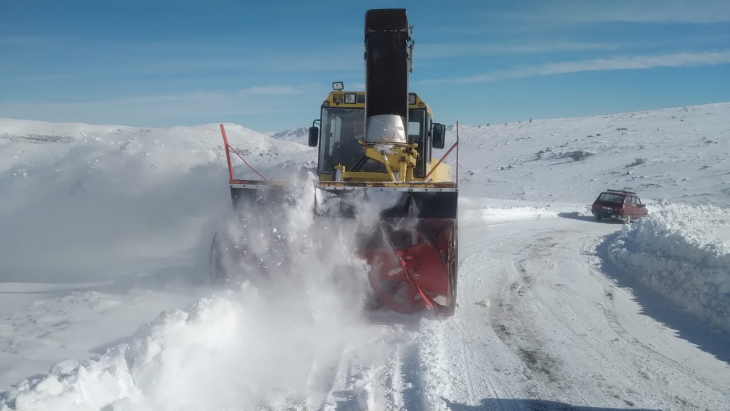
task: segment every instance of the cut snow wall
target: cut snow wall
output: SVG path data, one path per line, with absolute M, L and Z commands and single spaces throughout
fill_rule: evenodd
M 730 333 L 730 252 L 720 233 L 726 232 L 730 224 L 730 210 L 713 206 L 697 206 L 662 203 L 651 210 L 648 216 L 623 229 L 617 237 L 609 246 L 609 258 L 616 264 L 638 279 L 642 283 L 703 320 Z

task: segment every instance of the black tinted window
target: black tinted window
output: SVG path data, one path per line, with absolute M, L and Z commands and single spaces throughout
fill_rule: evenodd
M 597 201 L 610 203 L 621 204 L 623 203 L 623 198 L 625 198 L 621 195 L 610 193 L 602 193 L 599 197 Z

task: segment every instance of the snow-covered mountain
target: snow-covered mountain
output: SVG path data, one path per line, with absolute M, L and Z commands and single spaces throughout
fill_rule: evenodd
M 308 127 L 301 127 L 297 128 L 273 133 L 269 133 L 270 137 L 279 140 L 291 141 L 306 145 L 308 140 Z

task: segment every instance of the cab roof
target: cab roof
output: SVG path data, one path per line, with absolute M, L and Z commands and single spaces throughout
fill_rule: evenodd
M 365 108 L 365 91 L 343 91 L 331 91 L 328 96 L 323 102 L 322 107 L 362 108 Z M 414 109 L 425 108 L 432 119 L 433 117 L 433 113 L 428 105 L 415 93 L 411 92 L 409 95 L 409 109 Z M 345 103 L 345 96 L 355 94 L 354 103 Z M 351 101 L 352 97 L 349 97 L 347 101 Z

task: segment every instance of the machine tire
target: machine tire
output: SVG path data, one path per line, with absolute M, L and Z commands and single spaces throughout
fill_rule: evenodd
M 209 276 L 208 278 L 211 284 L 218 285 L 227 281 L 227 276 L 225 272 L 225 268 L 223 264 L 218 233 L 216 232 L 212 241 L 209 256 Z
M 445 313 L 444 313 L 446 317 L 450 317 L 454 315 L 457 306 L 458 276 L 458 267 L 459 263 L 458 256 L 458 220 L 454 222 L 453 231 L 454 235 L 452 239 L 453 249 L 453 257 L 450 265 L 451 269 L 450 277 L 451 299 L 452 302 L 450 306 L 446 308 Z

